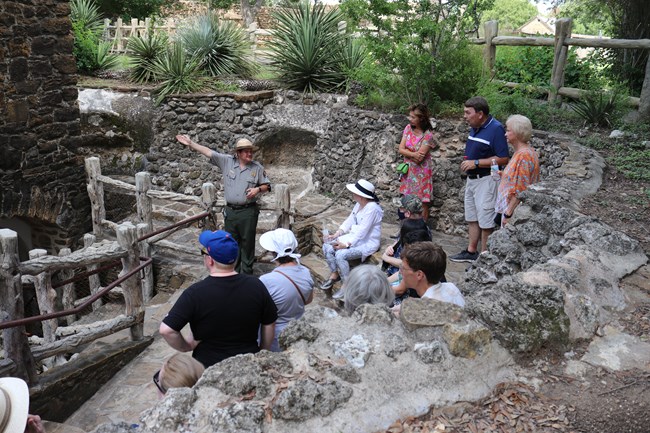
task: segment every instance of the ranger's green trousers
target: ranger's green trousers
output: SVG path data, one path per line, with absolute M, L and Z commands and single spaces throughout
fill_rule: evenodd
M 253 274 L 253 265 L 255 258 L 256 229 L 259 213 L 259 209 L 256 205 L 242 209 L 236 210 L 226 206 L 224 214 L 225 218 L 225 225 L 224 229 L 231 234 L 238 243 L 240 251 L 236 266 L 236 271 L 240 273 L 249 274 Z

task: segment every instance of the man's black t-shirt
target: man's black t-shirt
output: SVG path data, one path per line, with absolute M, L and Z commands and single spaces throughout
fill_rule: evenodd
M 273 324 L 277 318 L 277 309 L 265 286 L 257 277 L 241 274 L 225 277 L 209 277 L 192 285 L 184 291 L 163 321 L 166 325 L 179 332 L 189 322 L 194 339 L 200 342 L 193 352 L 193 357 L 202 363 L 206 368 L 224 359 L 238 354 L 259 352 L 259 347 L 257 342 L 259 325 Z

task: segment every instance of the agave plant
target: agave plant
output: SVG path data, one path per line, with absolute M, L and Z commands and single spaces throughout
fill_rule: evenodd
M 250 77 L 256 72 L 257 67 L 250 59 L 252 54 L 248 37 L 245 31 L 232 22 L 220 20 L 216 14 L 210 13 L 198 17 L 189 25 L 179 32 L 179 38 L 187 52 L 193 57 L 199 60 L 203 69 L 210 75 L 219 77 L 230 76 Z
M 165 53 L 168 43 L 168 38 L 165 33 L 155 32 L 150 29 L 145 36 L 134 36 L 130 37 L 127 45 L 127 54 L 129 59 L 130 71 L 130 79 L 137 83 L 145 83 L 155 81 L 156 77 L 153 71 L 153 63 Z
M 310 92 L 331 90 L 344 84 L 344 77 L 341 66 L 341 48 L 344 44 L 345 36 L 338 31 L 338 24 L 342 19 L 342 15 L 338 9 L 327 11 L 322 3 L 311 6 L 308 1 L 303 1 L 295 8 L 279 9 L 273 13 L 277 26 L 273 32 L 274 37 L 269 45 L 272 55 L 272 66 L 278 71 L 280 80 L 284 82 L 291 88 Z
M 99 42 L 97 49 L 97 64 L 99 69 L 104 70 L 108 70 L 117 68 L 120 64 L 120 59 L 118 54 L 112 53 L 110 51 L 112 47 L 113 43 L 111 42 Z
M 172 43 L 164 55 L 153 61 L 152 71 L 161 81 L 160 85 L 156 92 L 156 104 L 161 103 L 168 95 L 178 93 L 191 93 L 199 91 L 207 86 L 207 82 L 201 68 L 201 64 L 199 59 L 194 57 L 189 57 L 180 43 Z
M 619 107 L 622 99 L 618 91 L 610 92 L 589 92 L 582 96 L 581 99 L 575 101 L 570 104 L 571 108 L 588 124 L 592 124 L 605 127 L 611 126 L 611 119 L 613 115 Z
M 70 17 L 72 22 L 82 23 L 83 30 L 87 30 L 97 35 L 100 35 L 103 29 L 103 18 L 96 3 L 92 0 L 71 0 L 70 5 L 71 12 Z

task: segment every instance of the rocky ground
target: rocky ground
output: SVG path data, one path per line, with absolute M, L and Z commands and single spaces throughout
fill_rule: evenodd
M 568 432 L 581 433 L 604 432 L 622 432 L 639 433 L 650 432 L 650 359 L 636 369 L 623 371 L 612 371 L 599 367 L 588 368 L 576 375 L 567 375 L 567 364 L 573 359 L 579 359 L 586 350 L 586 345 L 564 354 L 550 354 L 534 360 L 520 359 L 523 382 L 502 383 L 491 395 L 480 401 L 433 409 L 423 417 L 399 420 L 386 431 L 391 433 L 414 432 Z M 608 164 L 603 175 L 603 184 L 597 193 L 584 199 L 580 204 L 582 213 L 594 216 L 613 227 L 640 241 L 646 253 L 650 254 L 650 208 L 650 183 L 628 179 Z M 628 334 L 640 337 L 644 341 L 650 341 L 650 304 L 647 300 L 650 293 L 650 266 L 647 265 L 622 281 L 626 291 L 644 294 L 646 299 L 635 297 L 613 325 Z

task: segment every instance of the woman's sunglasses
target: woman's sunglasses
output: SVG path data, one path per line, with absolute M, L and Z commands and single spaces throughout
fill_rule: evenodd
M 154 383 L 158 389 L 162 394 L 166 394 L 166 390 L 164 388 L 161 384 L 159 378 L 160 374 L 160 370 L 158 370 L 153 376 L 153 381 Z

